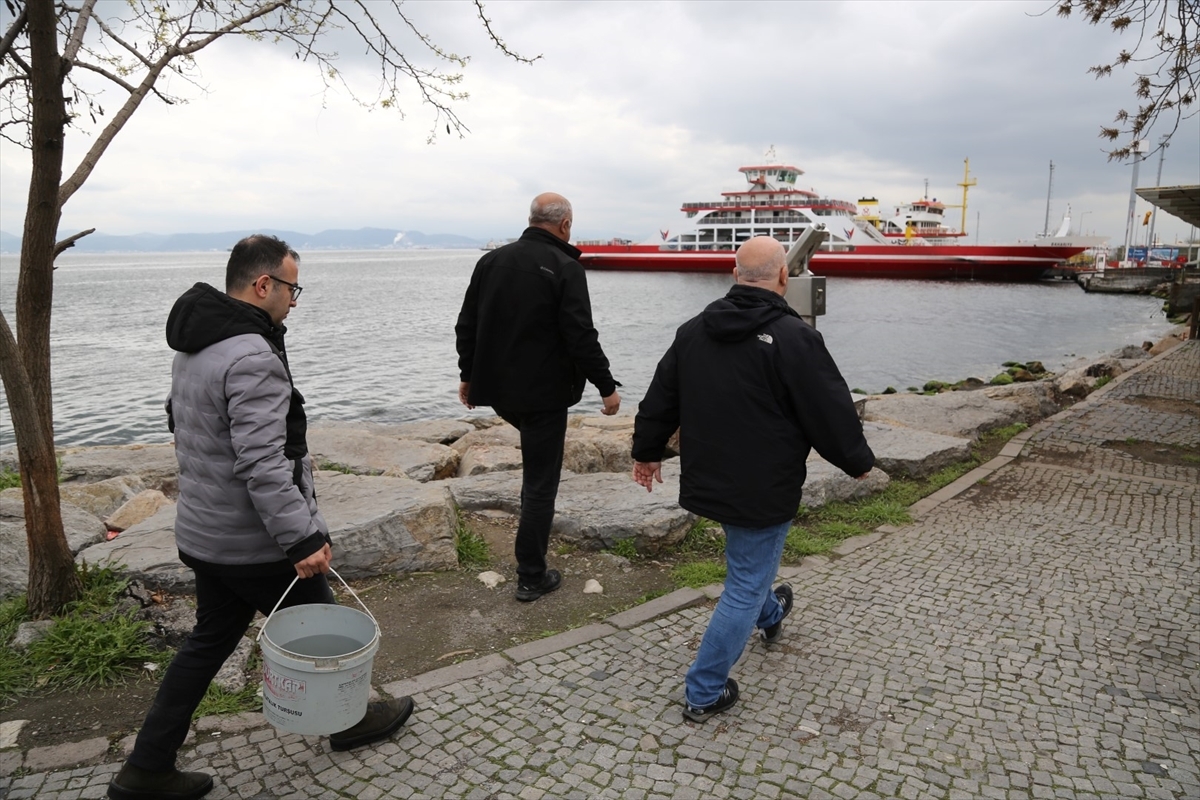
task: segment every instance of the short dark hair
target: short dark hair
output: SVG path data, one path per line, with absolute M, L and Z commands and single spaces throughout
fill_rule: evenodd
M 284 259 L 289 256 L 298 262 L 301 258 L 287 243 L 273 236 L 258 234 L 246 237 L 235 244 L 227 264 L 226 277 L 226 292 L 241 291 L 262 274 L 277 276 Z

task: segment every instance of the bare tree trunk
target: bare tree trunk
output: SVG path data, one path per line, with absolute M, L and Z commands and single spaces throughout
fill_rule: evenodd
M 32 171 L 22 242 L 16 308 L 17 337 L 16 346 L 21 369 L 7 368 L 10 352 L 1 353 L 17 445 L 22 482 L 29 557 L 28 609 L 33 617 L 42 618 L 58 612 L 68 602 L 79 597 L 81 589 L 64 531 L 60 507 L 54 446 L 50 358 L 50 328 L 53 292 L 53 267 L 57 230 L 62 210 L 58 198 L 62 175 L 64 130 L 67 118 L 62 86 L 68 67 L 59 54 L 53 0 L 31 0 L 27 3 L 30 58 Z M 0 348 L 8 352 L 13 341 L 6 324 L 0 336 Z M 25 380 L 30 391 L 11 391 L 12 383 Z

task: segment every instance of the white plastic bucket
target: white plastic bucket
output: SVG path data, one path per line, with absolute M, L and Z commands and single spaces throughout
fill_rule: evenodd
M 286 591 L 264 624 L 258 636 L 263 662 L 263 712 L 266 719 L 279 730 L 306 735 L 325 735 L 346 730 L 363 719 L 368 706 L 373 658 L 379 646 L 379 625 L 362 602 L 339 575 L 331 570 L 367 612 L 332 604 L 306 604 L 278 610 Z

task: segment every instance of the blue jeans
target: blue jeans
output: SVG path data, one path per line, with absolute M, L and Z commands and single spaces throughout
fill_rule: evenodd
M 733 666 L 739 659 L 754 628 L 766 628 L 780 621 L 783 612 L 772 590 L 772 583 L 777 573 L 785 540 L 791 525 L 791 521 L 764 528 L 744 528 L 722 524 L 726 537 L 725 553 L 727 568 L 724 589 L 705 632 L 695 660 L 685 678 L 685 695 L 687 703 L 694 707 L 708 706 L 719 698 Z

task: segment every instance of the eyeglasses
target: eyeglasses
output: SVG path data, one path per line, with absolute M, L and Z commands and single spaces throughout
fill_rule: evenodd
M 283 284 L 289 288 L 292 301 L 297 301 L 303 290 L 301 286 L 281 279 L 275 276 L 267 275 L 273 280 L 279 283 Z

